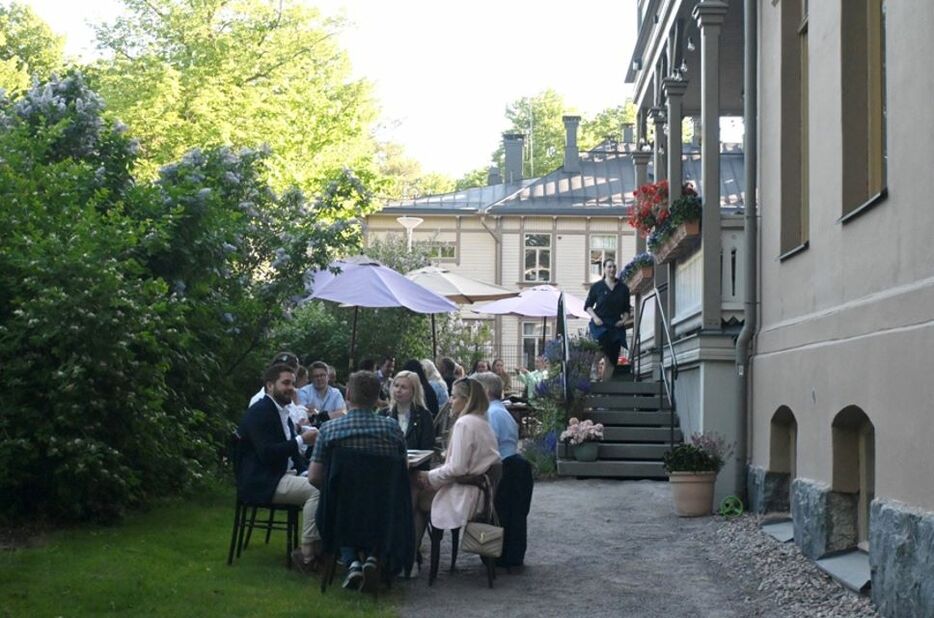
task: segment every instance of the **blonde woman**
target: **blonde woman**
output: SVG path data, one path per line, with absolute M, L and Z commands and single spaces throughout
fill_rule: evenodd
M 476 513 L 477 509 L 482 507 L 479 486 L 457 483 L 457 478 L 484 474 L 492 465 L 500 462 L 495 435 L 485 415 L 490 403 L 480 382 L 469 377 L 454 383 L 451 395 L 452 411 L 457 419 L 453 427 L 444 465 L 429 472 L 419 472 L 418 483 L 422 488 L 437 490 L 431 504 L 431 521 L 434 528 L 448 530 L 463 527 Z
M 431 414 L 425 404 L 424 392 L 418 375 L 410 371 L 401 371 L 396 374 L 391 383 L 389 407 L 379 413 L 395 420 L 399 423 L 405 437 L 407 449 L 430 450 L 434 447 L 434 429 Z

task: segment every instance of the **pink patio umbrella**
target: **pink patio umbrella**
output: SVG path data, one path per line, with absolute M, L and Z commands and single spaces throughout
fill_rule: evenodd
M 313 293 L 304 300 L 320 299 L 340 303 L 345 306 L 354 306 L 354 311 L 350 355 L 350 365 L 353 370 L 358 311 L 359 307 L 381 308 L 404 307 L 414 312 L 423 314 L 448 313 L 457 310 L 457 306 L 452 302 L 365 255 L 333 261 L 326 270 L 317 271 L 312 274 L 310 284 Z M 339 269 L 338 273 L 331 272 Z
M 473 308 L 474 312 L 498 315 L 514 315 L 522 317 L 543 317 L 543 340 L 547 318 L 557 316 L 559 300 L 563 294 L 566 315 L 581 318 L 590 318 L 589 314 L 584 309 L 584 301 L 553 286 L 547 285 L 543 285 L 525 289 L 516 297 L 499 300 Z

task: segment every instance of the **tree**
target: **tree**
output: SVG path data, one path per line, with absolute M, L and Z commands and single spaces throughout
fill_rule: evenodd
M 399 199 L 414 198 L 426 195 L 433 195 L 450 192 L 455 189 L 455 182 L 448 177 L 441 174 L 424 171 L 419 162 L 405 155 L 403 147 L 397 143 L 387 142 L 380 145 L 376 158 L 379 172 L 384 179 L 383 195 L 389 199 Z
M 55 34 L 44 21 L 39 18 L 29 6 L 18 2 L 14 2 L 6 6 L 0 6 L 0 87 L 10 94 L 19 92 L 29 87 L 32 79 L 44 80 L 64 65 L 63 51 L 64 47 L 64 38 Z
M 553 89 L 547 89 L 536 95 L 519 99 L 506 106 L 505 116 L 510 125 L 510 130 L 525 134 L 525 147 L 526 151 L 523 162 L 523 176 L 528 178 L 547 173 L 560 166 L 563 162 L 565 138 L 565 131 L 562 116 L 572 112 L 566 108 L 563 97 Z M 504 165 L 504 150 L 501 144 L 494 153 L 492 157 L 501 170 Z
M 113 56 L 94 66 L 94 82 L 108 103 L 111 114 L 124 120 L 143 143 L 141 173 L 153 177 L 159 166 L 178 159 L 186 150 L 224 145 L 255 148 L 268 143 L 271 152 L 264 162 L 268 179 L 277 191 L 293 185 L 313 194 L 344 167 L 372 172 L 370 126 L 376 116 L 369 83 L 351 79 L 348 55 L 335 44 L 341 21 L 322 17 L 318 11 L 294 0 L 275 2 L 263 0 L 124 0 L 128 15 L 97 29 L 98 45 Z
M 604 110 L 598 113 L 591 119 L 586 119 L 582 122 L 579 143 L 582 150 L 587 150 L 591 149 L 607 139 L 612 138 L 618 141 L 622 140 L 622 125 L 635 123 L 636 109 L 631 99 L 627 99 L 624 104 Z

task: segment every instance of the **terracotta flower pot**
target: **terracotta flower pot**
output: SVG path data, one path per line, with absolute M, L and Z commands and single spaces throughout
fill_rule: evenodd
M 669 477 L 676 514 L 682 517 L 693 517 L 710 515 L 713 509 L 714 489 L 717 472 L 670 472 Z

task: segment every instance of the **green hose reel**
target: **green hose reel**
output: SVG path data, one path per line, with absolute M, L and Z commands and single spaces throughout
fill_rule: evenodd
M 718 511 L 719 515 L 728 519 L 742 515 L 744 511 L 743 502 L 736 496 L 728 496 L 721 501 Z

